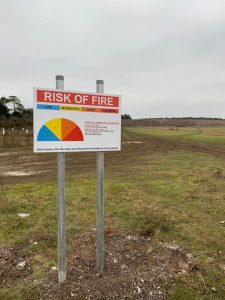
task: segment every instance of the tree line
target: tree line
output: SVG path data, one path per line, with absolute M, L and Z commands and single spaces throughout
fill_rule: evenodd
M 0 126 L 3 127 L 12 127 L 27 126 L 31 126 L 33 121 L 33 110 L 29 108 L 25 109 L 20 99 L 16 96 L 11 96 L 7 97 L 1 97 L 0 100 Z

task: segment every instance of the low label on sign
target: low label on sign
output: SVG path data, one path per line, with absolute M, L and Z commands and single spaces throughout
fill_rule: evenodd
M 115 151 L 121 149 L 121 101 L 120 96 L 101 94 L 92 94 L 83 92 L 34 88 L 34 152 L 63 152 L 96 151 Z

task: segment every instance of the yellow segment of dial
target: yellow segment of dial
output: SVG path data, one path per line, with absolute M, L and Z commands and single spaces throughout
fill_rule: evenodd
M 61 118 L 57 118 L 49 121 L 45 124 L 47 128 L 59 138 L 60 141 L 62 139 L 61 128 Z

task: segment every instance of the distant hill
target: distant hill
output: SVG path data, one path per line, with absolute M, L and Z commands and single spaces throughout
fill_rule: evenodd
M 195 126 L 199 127 L 204 126 L 225 126 L 225 119 L 215 118 L 209 118 L 199 117 L 195 118 L 189 117 L 185 117 L 181 118 L 152 118 L 138 119 L 126 120 L 122 120 L 122 126 L 126 127 L 139 126 L 148 126 L 157 127 L 164 126 L 168 127 L 169 126 L 180 127 Z

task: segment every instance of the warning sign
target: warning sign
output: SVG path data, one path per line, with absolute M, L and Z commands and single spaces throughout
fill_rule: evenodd
M 113 151 L 120 150 L 121 146 L 121 101 L 120 96 L 100 94 L 94 94 L 71 91 L 34 88 L 34 152 L 67 152 L 90 151 Z

